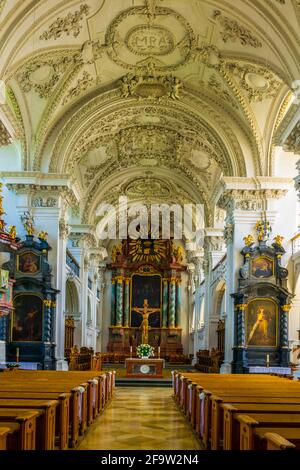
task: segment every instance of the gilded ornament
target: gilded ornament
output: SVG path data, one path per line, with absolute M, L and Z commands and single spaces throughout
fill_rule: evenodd
M 41 240 L 46 241 L 48 234 L 46 231 L 41 231 L 40 233 L 39 231 L 38 238 Z
M 243 239 L 245 243 L 245 246 L 249 247 L 253 245 L 254 243 L 254 239 L 252 235 L 250 234 L 245 237 Z
M 14 241 L 16 238 L 17 234 L 16 230 L 16 226 L 14 225 L 8 227 L 9 233 L 8 232 L 10 239 L 11 237 Z
M 274 243 L 279 246 L 282 247 L 282 242 L 284 238 L 284 237 L 280 235 L 276 235 L 273 240 L 274 240 Z

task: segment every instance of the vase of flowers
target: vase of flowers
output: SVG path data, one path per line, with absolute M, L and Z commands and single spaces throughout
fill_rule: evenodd
M 137 347 L 137 356 L 140 358 L 147 359 L 150 357 L 154 356 L 154 348 L 148 344 L 142 344 Z

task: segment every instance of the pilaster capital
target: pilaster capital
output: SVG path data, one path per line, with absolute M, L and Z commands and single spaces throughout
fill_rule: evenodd
M 235 210 L 242 211 L 259 211 L 267 209 L 266 204 L 267 201 L 273 199 L 280 199 L 285 196 L 287 192 L 292 186 L 293 179 L 289 178 L 269 177 L 223 177 L 223 178 L 219 185 L 218 191 L 217 202 L 218 206 L 227 211 L 227 213 Z
M 36 172 L 1 172 L 0 176 L 9 190 L 13 191 L 18 195 L 28 196 L 30 206 L 34 208 L 52 208 L 59 207 L 59 200 L 62 199 L 64 203 L 70 206 L 76 206 L 80 198 L 77 192 L 73 186 L 68 176 L 63 174 Z
M 93 227 L 89 225 L 70 225 L 70 233 L 69 237 L 71 241 L 72 246 L 75 248 L 89 248 L 87 249 L 93 248 L 97 249 L 97 242 L 95 234 L 93 232 Z
M 204 245 L 205 251 L 214 252 L 212 251 L 223 252 L 224 250 L 224 232 L 222 229 L 218 228 L 206 228 L 205 230 L 205 234 Z

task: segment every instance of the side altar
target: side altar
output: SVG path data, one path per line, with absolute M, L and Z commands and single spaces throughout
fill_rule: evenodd
M 109 332 L 108 352 L 121 353 L 129 356 L 130 350 L 135 355 L 137 346 L 146 342 L 156 349 L 160 346 L 160 354 L 163 358 L 170 354 L 182 354 L 183 350 L 182 343 L 181 315 L 181 274 L 187 269 L 183 264 L 183 252 L 181 247 L 176 247 L 172 240 L 165 240 L 141 239 L 135 240 L 127 239 L 112 249 L 112 263 L 108 266 L 112 273 L 111 294 L 111 324 Z M 145 331 L 147 331 L 147 341 L 145 341 Z M 145 301 L 147 303 L 145 311 Z
M 287 283 L 288 271 L 281 264 L 281 259 L 285 251 L 282 245 L 283 236 L 276 235 L 271 246 L 267 243 L 271 230 L 269 222 L 263 219 L 257 223 L 256 227 L 258 234 L 258 245 L 255 246 L 254 239 L 251 234 L 244 238 L 245 245 L 241 252 L 244 259 L 244 263 L 239 272 L 238 288 L 237 292 L 231 294 L 234 300 L 235 316 L 235 345 L 233 349 L 234 357 L 232 364 L 234 373 L 262 372 L 263 368 L 281 371 L 289 367 L 289 356 L 288 319 L 291 302 L 293 295 L 287 290 Z

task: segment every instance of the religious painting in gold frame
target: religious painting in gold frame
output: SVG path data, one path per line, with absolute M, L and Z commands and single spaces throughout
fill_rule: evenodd
M 131 277 L 130 294 L 130 325 L 133 327 L 140 327 L 143 319 L 141 314 L 137 313 L 132 309 L 136 307 L 142 308 L 145 299 L 149 300 L 148 301 L 149 308 L 158 308 L 161 310 L 149 316 L 149 326 L 155 328 L 161 327 L 162 297 L 162 276 L 158 273 L 153 274 L 149 273 L 141 274 L 143 273 L 133 273 Z
M 23 274 L 30 275 L 37 274 L 40 270 L 40 256 L 35 253 L 31 251 L 27 251 L 17 256 L 17 271 Z
M 278 305 L 273 299 L 267 298 L 256 298 L 249 302 L 246 308 L 245 323 L 246 321 L 246 343 L 248 347 L 277 347 L 278 341 Z
M 266 278 L 270 277 L 274 275 L 274 260 L 264 255 L 252 259 L 251 270 L 252 276 L 253 276 L 257 278 Z
M 11 337 L 13 342 L 41 342 L 43 334 L 43 300 L 39 295 L 26 293 L 22 293 L 14 296 L 14 309 L 11 324 Z

